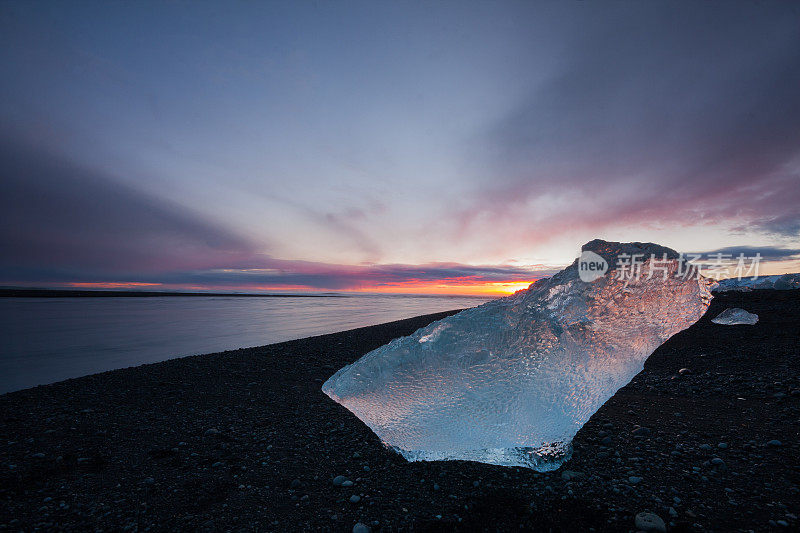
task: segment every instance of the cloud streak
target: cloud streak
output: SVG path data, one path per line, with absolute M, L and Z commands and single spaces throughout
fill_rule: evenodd
M 159 284 L 173 286 L 301 288 L 316 290 L 350 290 L 445 285 L 455 286 L 529 281 L 550 273 L 550 268 L 535 269 L 512 266 L 481 266 L 440 263 L 421 265 L 386 264 L 380 265 L 340 265 L 306 261 L 276 259 L 258 251 L 253 244 L 197 214 L 134 189 L 99 171 L 85 168 L 47 150 L 30 146 L 5 136 L 0 143 L 0 165 L 5 173 L 0 200 L 0 245 L 4 251 L 0 260 L 0 282 L 11 283 L 95 284 L 102 286 L 121 283 L 125 286 L 140 284 Z
M 474 201 L 459 212 L 462 235 L 475 231 L 480 224 L 498 226 L 513 224 L 538 228 L 529 234 L 534 241 L 577 228 L 600 228 L 635 224 L 724 225 L 735 231 L 756 231 L 779 237 L 797 237 L 800 226 L 800 102 L 800 34 L 796 4 L 705 3 L 701 5 L 651 2 L 636 5 L 580 4 L 569 17 L 572 24 L 583 28 L 576 38 L 560 52 L 559 68 L 482 137 Z

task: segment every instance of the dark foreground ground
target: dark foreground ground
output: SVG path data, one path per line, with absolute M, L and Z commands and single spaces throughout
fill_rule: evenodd
M 360 421 L 320 392 L 321 383 L 340 367 L 397 336 L 404 335 L 444 315 L 434 315 L 259 348 L 192 357 L 96 375 L 0 396 L 0 529 L 279 531 L 323 530 L 350 531 L 358 521 L 377 531 L 514 531 L 633 531 L 635 513 L 649 510 L 664 519 L 671 531 L 797 531 L 800 508 L 800 291 L 719 294 L 705 318 L 665 343 L 648 361 L 644 371 L 603 406 L 575 438 L 575 457 L 558 471 L 541 475 L 522 468 L 507 468 L 463 462 L 409 463 L 387 450 Z M 724 308 L 740 306 L 761 316 L 756 326 L 718 326 L 709 321 Z M 353 486 L 335 487 L 331 480 L 339 474 L 351 479 Z

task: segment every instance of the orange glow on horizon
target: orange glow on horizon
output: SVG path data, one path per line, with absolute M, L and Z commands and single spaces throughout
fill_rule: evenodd
M 333 290 L 323 290 L 305 286 L 268 286 L 248 287 L 249 290 L 268 291 L 276 291 L 329 292 L 387 294 L 451 295 L 466 296 L 489 296 L 500 297 L 512 294 L 520 290 L 527 289 L 536 279 L 527 281 L 481 282 L 453 280 L 430 282 L 411 281 L 373 286 L 367 285 L 356 288 Z
M 336 289 L 324 289 L 303 285 L 265 285 L 209 286 L 132 282 L 74 282 L 61 284 L 61 286 L 82 289 L 120 289 L 157 288 L 168 291 L 230 292 L 311 293 L 411 294 L 426 295 L 446 295 L 500 297 L 509 295 L 524 289 L 537 280 L 515 281 L 483 282 L 468 279 L 449 279 L 433 281 L 409 280 L 410 281 Z

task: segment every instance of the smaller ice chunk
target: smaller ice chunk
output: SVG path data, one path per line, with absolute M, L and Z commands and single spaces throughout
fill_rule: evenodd
M 728 308 L 721 313 L 715 318 L 711 322 L 722 325 L 755 325 L 758 321 L 758 315 L 750 313 L 745 310 L 738 308 Z

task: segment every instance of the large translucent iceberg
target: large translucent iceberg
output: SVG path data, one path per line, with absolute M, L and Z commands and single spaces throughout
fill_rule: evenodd
M 595 263 L 589 276 L 584 268 L 579 272 L 579 260 L 550 278 L 537 281 L 525 291 L 472 308 L 433 323 L 407 337 L 398 338 L 336 372 L 323 386 L 323 391 L 367 424 L 388 445 L 409 460 L 469 460 L 508 466 L 525 466 L 542 471 L 556 469 L 571 455 L 571 440 L 579 429 L 602 404 L 642 369 L 645 359 L 666 339 L 694 323 L 704 314 L 711 300 L 709 280 L 682 274 L 676 251 L 649 243 L 615 243 L 596 240 L 584 245 L 582 257 Z M 648 260 L 631 269 L 633 254 Z

